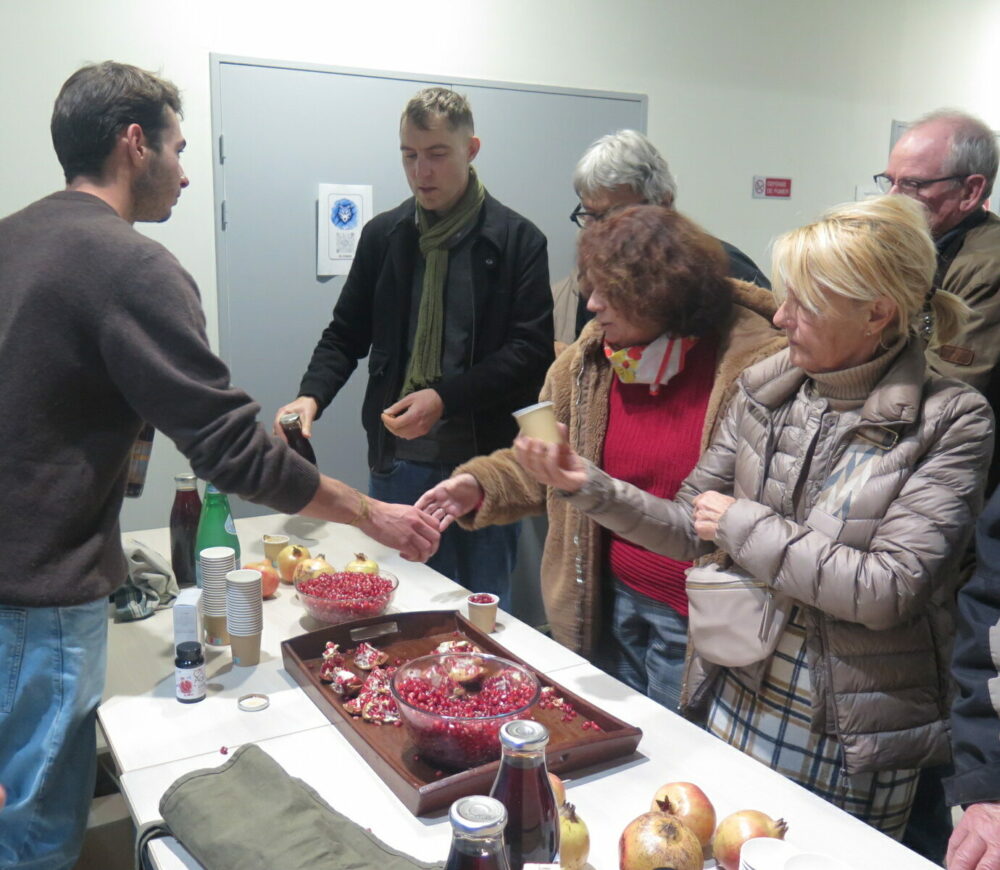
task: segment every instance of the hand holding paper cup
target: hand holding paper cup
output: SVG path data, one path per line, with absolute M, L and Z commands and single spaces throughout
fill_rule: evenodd
M 558 428 L 552 401 L 544 401 L 521 409 L 513 413 L 522 434 L 554 444 L 561 444 L 563 439 Z

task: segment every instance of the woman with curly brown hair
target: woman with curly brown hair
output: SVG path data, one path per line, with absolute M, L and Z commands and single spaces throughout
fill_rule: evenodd
M 778 351 L 785 342 L 768 322 L 776 309 L 769 291 L 726 277 L 726 259 L 719 243 L 678 212 L 658 206 L 630 206 L 589 224 L 579 238 L 580 287 L 595 318 L 550 368 L 540 398 L 551 402 L 574 450 L 611 474 L 665 498 L 671 498 L 710 441 L 718 421 L 733 392 L 735 379 L 746 367 Z M 509 448 L 462 464 L 450 479 L 427 492 L 417 504 L 447 524 L 456 518 L 467 529 L 507 522 L 547 510 L 549 526 L 541 567 L 541 590 L 554 638 L 669 708 L 677 709 L 685 651 L 687 604 L 683 574 L 690 563 L 663 557 L 605 531 L 533 479 L 517 463 Z

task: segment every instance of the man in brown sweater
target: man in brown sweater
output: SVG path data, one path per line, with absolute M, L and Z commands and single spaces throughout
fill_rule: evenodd
M 0 469 L 0 510 L 9 547 L 0 563 L 0 777 L 8 796 L 0 820 L 0 867 L 65 868 L 74 864 L 84 832 L 95 769 L 95 711 L 104 687 L 107 597 L 126 577 L 118 520 L 131 445 L 145 420 L 170 437 L 202 478 L 250 500 L 287 512 L 352 524 L 411 559 L 426 559 L 438 545 L 438 524 L 415 508 L 378 502 L 320 473 L 257 424 L 258 404 L 231 384 L 226 366 L 210 351 L 196 283 L 165 248 L 132 229 L 135 221 L 166 221 L 188 181 L 181 167 L 180 100 L 175 86 L 135 67 L 109 62 L 76 71 L 61 88 L 52 117 L 53 141 L 68 187 L 0 221 L 0 439 L 5 447 Z

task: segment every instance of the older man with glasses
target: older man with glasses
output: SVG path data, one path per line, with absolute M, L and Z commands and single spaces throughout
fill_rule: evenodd
M 676 183 L 666 161 L 648 138 L 638 131 L 626 129 L 598 138 L 581 157 L 574 171 L 573 184 L 580 202 L 568 217 L 581 229 L 589 222 L 605 218 L 610 213 L 628 205 L 653 204 L 673 209 L 677 191 Z M 576 271 L 553 284 L 555 335 L 558 345 L 572 343 L 591 316 L 578 292 Z M 729 260 L 729 276 L 770 289 L 769 281 L 752 260 L 735 246 L 719 239 Z
M 935 286 L 960 296 L 973 311 L 962 334 L 953 343 L 928 348 L 928 362 L 937 373 L 960 379 L 983 391 L 996 413 L 1000 408 L 1000 375 L 997 371 L 1000 348 L 1000 218 L 986 210 L 985 204 L 991 192 L 998 168 L 997 134 L 978 118 L 953 110 L 936 110 L 912 124 L 893 147 L 886 170 L 874 178 L 883 192 L 904 194 L 921 202 L 928 208 L 930 227 L 939 253 Z M 996 485 L 1000 468 L 994 456 L 987 493 Z
M 1000 417 L 1000 218 L 985 209 L 998 169 L 997 135 L 984 122 L 966 113 L 945 109 L 929 113 L 910 126 L 893 147 L 886 170 L 873 178 L 883 192 L 906 195 L 925 205 L 939 258 L 934 287 L 960 296 L 972 310 L 962 332 L 947 345 L 931 344 L 926 353 L 930 368 L 941 375 L 957 378 L 981 390 Z M 970 773 L 988 764 L 1000 764 L 995 735 L 996 716 L 984 726 L 989 740 L 979 742 L 984 730 L 983 720 L 971 714 L 964 682 L 961 697 L 951 715 L 956 774 L 942 785 L 941 777 L 951 771 L 938 768 L 924 769 L 903 843 L 937 863 L 943 862 L 951 826 L 949 805 L 969 805 L 970 809 L 954 834 L 948 866 L 967 870 L 992 867 L 993 863 L 980 863 L 975 844 L 994 840 L 1000 830 L 1000 787 L 987 776 Z M 987 496 L 995 488 L 1000 472 L 1000 451 L 995 450 L 989 473 Z M 967 631 L 959 635 L 956 663 L 970 652 Z M 977 611 L 983 604 L 969 597 L 964 610 Z

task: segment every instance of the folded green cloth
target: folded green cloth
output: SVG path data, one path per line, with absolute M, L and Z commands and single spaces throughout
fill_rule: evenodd
M 156 610 L 171 606 L 180 591 L 171 567 L 165 558 L 148 546 L 129 538 L 123 547 L 128 566 L 128 577 L 125 583 L 112 594 L 115 612 L 115 623 L 149 618 Z
M 219 767 L 195 771 L 182 776 L 165 791 L 159 806 L 165 825 L 156 825 L 139 833 L 137 866 L 144 867 L 145 845 L 151 838 L 171 834 L 208 870 L 406 870 L 442 868 L 444 863 L 422 863 L 388 846 L 328 805 L 315 791 L 299 779 L 292 777 L 260 747 L 250 743 L 236 750 L 231 759 Z

